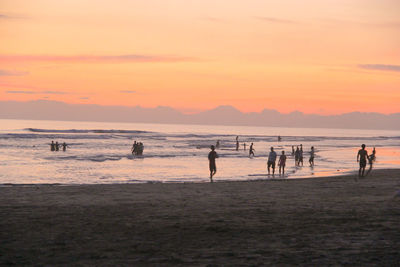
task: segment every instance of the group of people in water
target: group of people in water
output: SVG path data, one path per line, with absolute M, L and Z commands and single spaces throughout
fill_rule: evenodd
M 144 146 L 142 142 L 138 142 L 134 141 L 134 142 L 131 149 L 132 155 L 137 155 L 135 156 L 142 155 L 143 155 Z
M 64 151 L 65 152 L 68 145 L 64 142 L 61 144 L 58 143 L 58 141 L 54 142 L 55 141 L 51 141 L 50 148 L 51 151 L 59 151 L 60 149 L 60 147 L 62 147 L 62 151 Z
M 366 174 L 367 176 L 372 169 L 373 164 L 376 159 L 376 150 L 374 146 L 372 154 L 368 155 L 368 153 L 365 149 L 365 144 L 363 144 L 357 155 L 357 161 L 360 165 L 359 174 L 359 178 L 364 176 L 365 169 L 368 161 L 370 167 Z M 208 155 L 209 162 L 210 176 L 210 181 L 213 182 L 213 177 L 216 173 L 216 158 L 219 157 L 215 150 L 215 149 L 220 147 L 220 143 L 218 139 L 216 146 L 212 145 L 211 150 Z M 276 161 L 278 156 L 273 147 L 271 147 L 268 157 L 267 166 L 268 175 L 270 175 L 272 168 L 272 174 L 275 174 Z M 295 160 L 295 167 L 303 166 L 303 145 L 301 144 L 296 149 L 292 145 L 292 155 Z M 284 150 L 280 154 L 278 161 L 279 175 L 284 175 L 287 157 Z M 312 145 L 309 154 L 309 161 L 310 167 L 314 167 L 315 150 Z M 254 156 L 254 145 L 252 142 L 249 149 L 249 157 Z M 236 152 L 239 148 L 239 139 L 237 135 L 236 140 Z M 281 141 L 281 137 L 279 136 L 277 141 Z M 244 142 L 244 150 L 246 150 L 246 145 Z

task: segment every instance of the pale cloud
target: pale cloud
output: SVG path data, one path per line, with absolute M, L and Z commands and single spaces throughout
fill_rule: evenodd
M 60 91 L 34 91 L 16 90 L 9 90 L 5 92 L 11 94 L 43 94 L 48 95 L 50 94 L 55 95 L 59 95 L 68 94 L 68 93 Z
M 194 58 L 180 56 L 168 55 L 152 55 L 130 54 L 125 55 L 0 55 L 0 62 L 32 62 L 36 61 L 41 62 L 73 62 L 96 63 L 120 63 L 129 62 L 133 63 L 160 62 L 175 62 L 194 61 Z
M 0 76 L 24 76 L 29 74 L 29 72 L 25 71 L 18 71 L 2 70 L 0 68 Z
M 400 65 L 396 65 L 378 64 L 359 64 L 358 67 L 363 69 L 372 70 L 389 71 L 400 72 Z
M 137 92 L 133 90 L 132 90 L 121 90 L 120 93 L 125 93 L 132 94 Z
M 3 19 L 3 20 L 14 19 L 25 19 L 29 17 L 21 15 L 13 14 L 0 13 L 0 20 Z
M 6 91 L 6 93 L 11 94 L 34 94 L 37 92 L 31 91 L 15 90 L 8 90 L 10 91 Z
M 291 20 L 278 18 L 274 17 L 269 17 L 259 16 L 254 18 L 257 18 L 255 19 L 261 20 L 266 22 L 275 23 L 289 24 L 293 24 L 296 23 L 295 21 Z

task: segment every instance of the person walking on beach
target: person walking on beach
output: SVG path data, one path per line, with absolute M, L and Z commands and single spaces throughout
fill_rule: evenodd
M 368 153 L 366 149 L 365 151 L 365 144 L 362 144 L 362 148 L 358 151 L 357 158 L 357 162 L 359 162 L 359 167 L 360 165 L 359 172 L 359 177 L 364 177 L 365 168 L 367 163 Z
M 287 156 L 286 158 L 285 151 L 282 151 L 282 153 L 280 157 L 278 163 L 279 169 L 279 173 L 281 176 L 281 170 L 283 175 L 285 174 L 285 167 Z
M 275 152 L 273 147 L 271 147 L 270 150 L 271 150 L 268 157 L 267 167 L 268 169 L 268 175 L 270 175 L 270 167 L 272 167 L 273 174 L 274 176 L 275 170 L 275 165 L 277 156 L 276 152 Z
M 251 157 L 256 155 L 254 153 L 255 149 L 253 147 L 253 143 L 251 143 L 249 150 L 249 156 L 251 159 Z
M 311 148 L 309 162 L 310 166 L 313 167 L 314 165 L 314 159 L 315 153 L 313 145 Z
M 213 177 L 216 173 L 216 163 L 215 159 L 219 157 L 215 150 L 215 148 L 213 144 L 211 147 L 211 150 L 208 155 L 209 162 L 210 178 L 210 182 L 213 182 Z
M 370 154 L 368 158 L 369 168 L 366 174 L 366 176 L 371 172 L 373 165 L 374 161 L 375 163 L 376 157 L 376 151 L 374 146 L 372 153 L 373 154 Z

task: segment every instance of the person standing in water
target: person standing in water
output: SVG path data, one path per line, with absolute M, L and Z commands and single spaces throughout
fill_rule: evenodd
M 314 159 L 315 153 L 313 145 L 311 148 L 309 161 L 310 167 L 313 167 L 314 165 Z
M 256 155 L 254 153 L 255 149 L 253 147 L 253 143 L 251 143 L 249 150 L 249 157 L 254 156 Z
M 243 143 L 244 149 L 245 152 L 246 150 L 246 143 Z
M 303 166 L 303 148 L 302 144 L 300 144 L 299 159 L 299 167 L 301 162 L 301 166 Z
M 218 140 L 217 139 L 216 146 L 214 147 L 219 148 L 220 146 L 220 141 Z
M 287 156 L 286 158 L 285 151 L 282 151 L 282 153 L 280 157 L 278 163 L 279 169 L 279 173 L 281 176 L 281 170 L 283 175 L 285 174 L 285 167 Z
M 50 148 L 51 151 L 55 151 L 55 145 L 54 141 L 51 141 Z
M 236 151 L 240 150 L 239 149 L 239 143 L 238 138 L 239 138 L 237 135 L 236 140 Z
M 64 141 L 62 145 L 63 151 L 64 153 L 66 150 L 67 145 L 68 146 Z
M 366 174 L 366 176 L 371 172 L 373 165 L 374 161 L 375 163 L 376 157 L 376 151 L 374 146 L 372 153 L 373 154 L 370 154 L 368 158 L 369 168 Z
M 271 147 L 270 150 L 271 150 L 268 157 L 267 167 L 268 171 L 268 175 L 270 175 L 270 167 L 272 167 L 273 174 L 274 176 L 275 170 L 276 160 L 277 156 L 276 152 L 275 152 L 273 147 Z
M 364 176 L 365 168 L 367 163 L 368 153 L 366 149 L 365 151 L 365 144 L 362 144 L 362 148 L 358 151 L 357 158 L 357 162 L 359 162 L 359 177 L 363 177 Z
M 58 142 L 59 141 L 56 141 L 55 146 L 55 150 L 58 151 L 59 151 L 59 146 L 60 146 Z
M 209 162 L 210 178 L 210 182 L 213 182 L 213 177 L 216 173 L 216 163 L 215 159 L 219 157 L 215 150 L 215 149 L 214 145 L 211 145 L 211 150 L 208 155 Z
M 295 166 L 299 166 L 299 162 L 300 152 L 298 145 L 294 154 L 295 155 L 294 159 L 295 157 Z

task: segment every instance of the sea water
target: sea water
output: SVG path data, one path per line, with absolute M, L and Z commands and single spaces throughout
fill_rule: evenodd
M 358 170 L 356 156 L 361 144 L 366 144 L 369 154 L 375 146 L 377 153 L 374 168 L 400 168 L 400 133 L 396 131 L 376 130 L 322 129 L 232 126 L 155 124 L 90 122 L 6 120 L 0 120 L 0 184 L 95 184 L 118 183 L 169 182 L 209 182 L 208 157 L 210 146 L 220 142 L 220 148 L 216 150 L 218 154 L 216 181 L 271 179 L 280 177 L 276 169 L 275 177 L 267 176 L 267 158 L 271 146 L 280 155 L 282 150 L 288 155 L 284 179 L 311 177 L 320 177 L 345 174 Z M 304 166 L 297 167 L 291 154 L 292 146 L 298 147 L 302 143 L 304 151 Z M 144 146 L 143 156 L 132 155 L 131 148 L 134 141 L 142 142 Z M 68 144 L 67 151 L 50 151 L 50 141 Z M 315 146 L 315 167 L 310 167 L 308 162 L 310 146 Z M 250 159 L 248 148 L 254 142 L 255 156 Z M 236 136 L 239 136 L 240 147 L 236 152 Z

